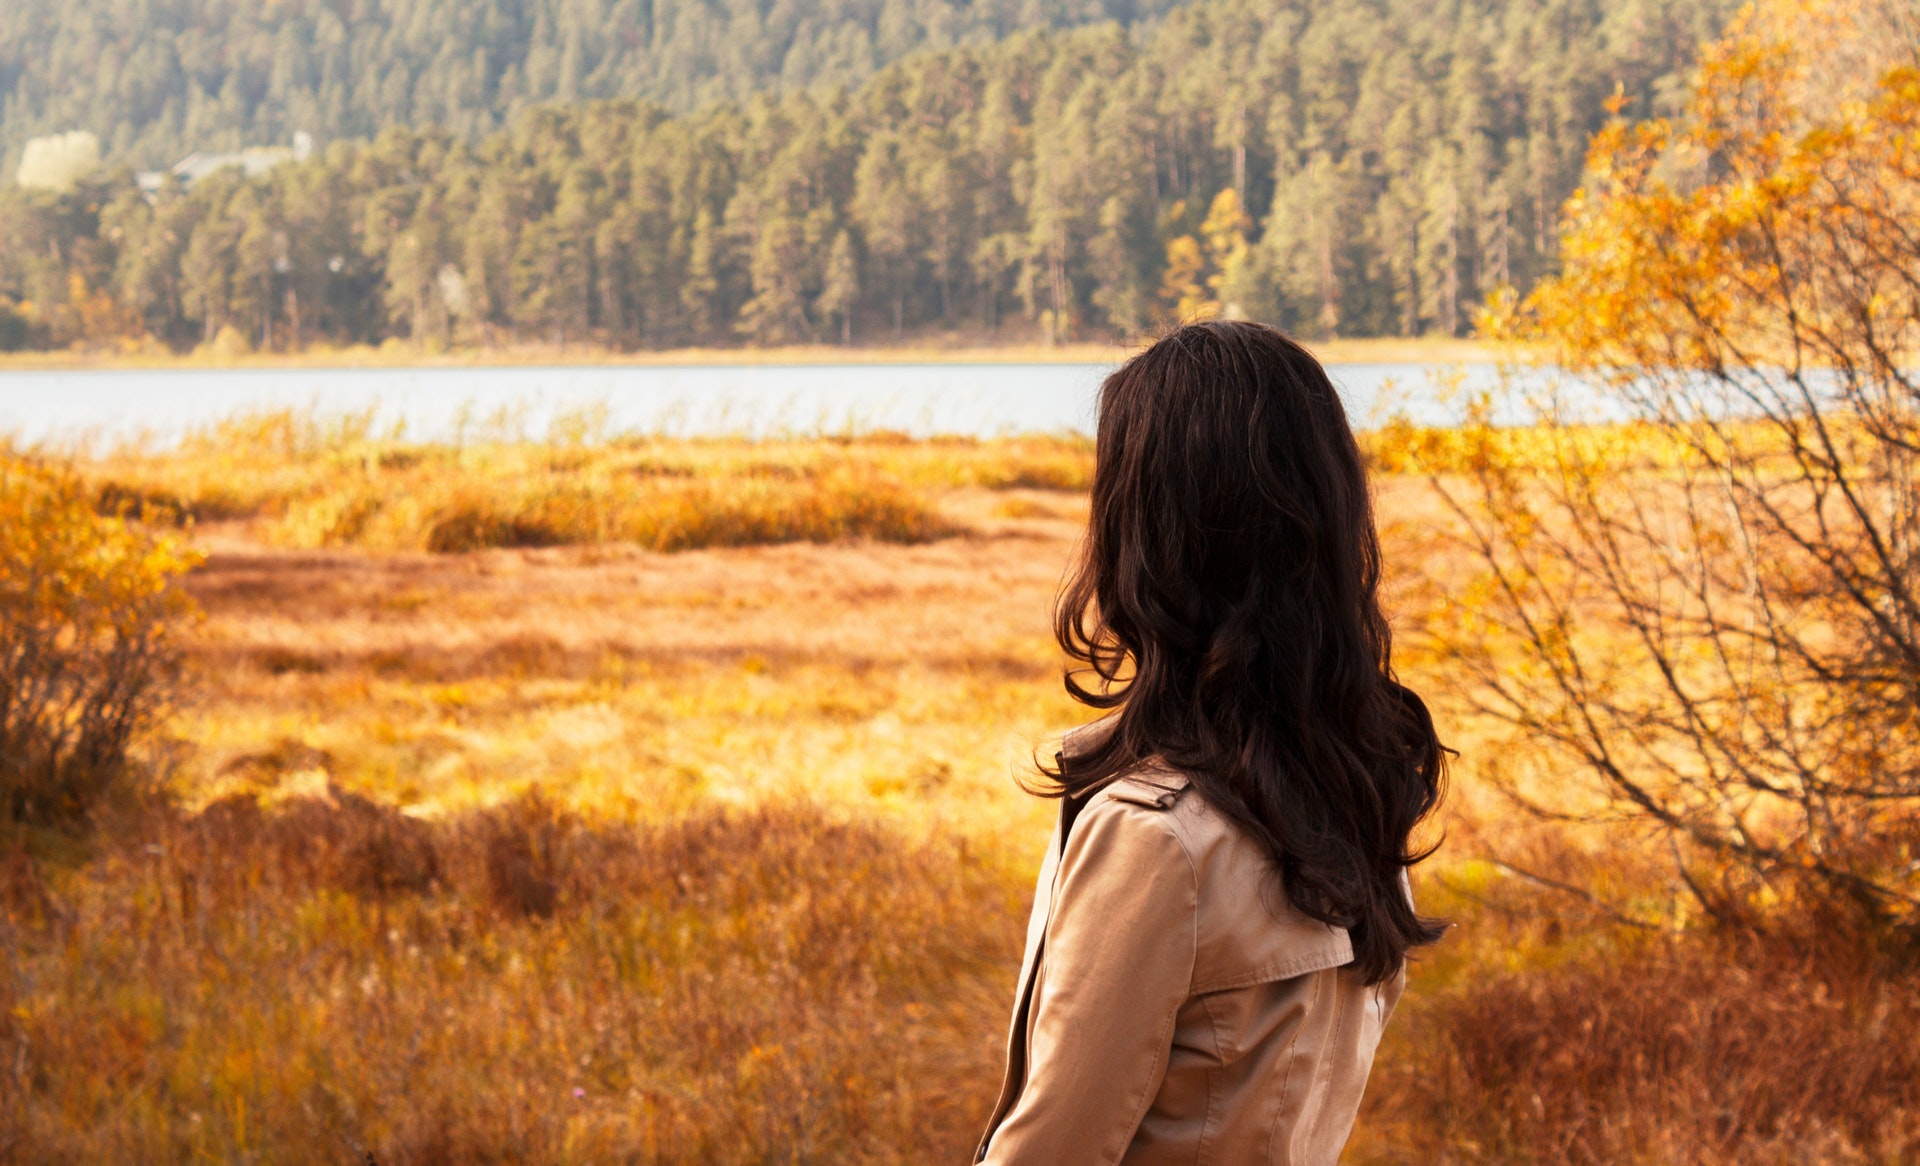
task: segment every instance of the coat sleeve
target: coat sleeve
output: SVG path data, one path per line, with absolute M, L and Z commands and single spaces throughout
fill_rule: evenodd
M 1178 1011 L 1189 995 L 1196 952 L 1197 875 L 1184 847 L 1161 811 L 1105 799 L 1089 807 L 1076 824 L 1061 860 L 1059 887 L 1045 937 L 1029 1028 L 1028 1072 L 1018 1100 L 991 1137 L 982 1161 L 997 1166 L 1076 1166 L 1119 1162 L 1165 1075 Z

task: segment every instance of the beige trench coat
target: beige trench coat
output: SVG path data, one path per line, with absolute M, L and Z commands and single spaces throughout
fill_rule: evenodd
M 1285 902 L 1265 851 L 1170 768 L 1149 767 L 1098 790 L 1075 812 L 1063 805 L 1064 844 L 1057 828 L 1039 876 L 1010 1032 L 1005 1081 L 975 1161 L 1001 1166 L 1276 1164 L 1334 1166 L 1351 1129 L 1381 1032 L 1400 995 L 1405 976 L 1371 987 L 1347 967 L 1353 955 L 1346 931 L 1311 920 Z

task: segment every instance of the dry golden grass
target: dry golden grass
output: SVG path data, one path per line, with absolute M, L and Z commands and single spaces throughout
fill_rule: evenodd
M 977 1038 L 997 1022 L 1019 924 L 1020 894 L 1003 872 L 947 839 L 910 844 L 886 829 L 798 804 L 700 811 L 648 824 L 583 819 L 532 800 L 427 823 L 342 792 L 261 810 L 251 799 L 224 800 L 191 817 L 154 814 L 119 829 L 84 868 L 50 893 L 17 869 L 9 891 L 14 967 L 0 982 L 0 1027 L 16 1071 L 0 1076 L 0 1154 L 12 1161 L 369 1161 L 895 1162 L 946 1159 L 968 1138 L 995 1085 L 991 1043 Z
M 909 544 L 948 538 L 967 529 L 941 500 L 956 489 L 1083 491 L 1092 479 L 1092 444 L 1074 436 L 914 441 L 882 431 L 829 439 L 691 441 L 603 434 L 602 420 L 589 413 L 559 419 L 548 442 L 518 438 L 506 413 L 479 427 L 479 440 L 421 444 L 375 430 L 370 415 L 324 418 L 310 412 L 280 411 L 239 417 L 190 436 L 179 451 L 124 448 L 84 463 L 102 512 L 131 512 L 183 522 L 245 521 L 251 538 L 279 547 L 459 552 L 493 548 L 622 544 L 663 551 L 853 539 Z M 1640 426 L 1603 426 L 1566 431 L 1432 429 L 1395 422 L 1362 438 L 1375 471 L 1390 475 L 1460 472 L 1484 456 L 1549 465 L 1561 441 L 1572 441 L 1585 456 L 1660 467 L 1686 455 L 1671 440 Z M 1009 497 L 992 511 L 999 517 L 1042 517 L 1067 511 L 1040 497 Z
M 950 450 L 878 441 L 867 447 L 936 478 L 918 497 L 966 537 L 905 546 L 863 540 L 659 553 L 624 544 L 444 553 L 279 547 L 270 518 L 200 519 L 192 534 L 210 554 L 189 585 L 205 613 L 191 646 L 192 698 L 153 747 L 179 810 L 127 810 L 87 847 L 36 833 L 8 844 L 7 934 L 18 959 L 1 969 L 0 1039 L 24 1068 L 1 1079 L 0 1158 L 337 1160 L 370 1149 L 378 1160 L 944 1161 L 963 1154 L 991 1092 L 1032 859 L 1047 832 L 1052 807 L 1015 794 L 1011 772 L 1042 737 L 1075 719 L 1050 667 L 1045 611 L 1085 500 L 946 469 Z M 663 454 L 780 464 L 844 454 L 825 442 L 779 461 L 773 448 L 686 446 Z M 214 469 L 154 460 L 159 471 L 213 481 Z M 1038 516 L 1003 518 L 1002 504 L 1023 499 Z
M 956 536 L 905 544 L 863 539 L 658 552 L 618 542 L 434 554 L 417 543 L 290 547 L 282 504 L 337 480 L 324 458 L 233 468 L 190 457 L 107 460 L 84 468 L 94 481 L 200 500 L 194 537 L 210 554 L 189 584 L 206 613 L 191 647 L 196 696 L 148 751 L 167 777 L 174 809 L 123 807 L 89 842 L 33 832 L 1 840 L 0 1159 L 343 1161 L 370 1150 L 378 1161 L 960 1161 L 994 1088 L 1027 890 L 1054 808 L 1018 793 L 1013 773 L 1045 738 L 1086 715 L 1063 696 L 1047 628 L 1050 600 L 1086 517 L 1084 494 L 1034 487 L 1084 483 L 1084 446 L 866 442 L 490 446 L 473 477 L 487 491 L 518 473 L 581 474 L 630 458 L 687 469 L 677 480 L 793 481 L 751 467 L 836 465 L 888 476 Z M 1403 667 L 1462 750 L 1443 854 L 1416 874 L 1417 896 L 1460 926 L 1417 964 L 1348 1159 L 1368 1163 L 1892 1163 L 1910 1161 L 1920 1106 L 1911 957 L 1836 940 L 1815 919 L 1770 939 L 1643 935 L 1485 861 L 1490 851 L 1573 881 L 1596 874 L 1662 894 L 1660 858 L 1623 833 L 1577 834 L 1518 821 L 1480 779 L 1489 758 L 1514 747 L 1495 726 L 1471 719 L 1435 660 L 1410 652 Z M 1446 512 L 1420 478 L 1386 476 L 1378 483 L 1396 619 L 1412 621 L 1471 573 L 1445 542 Z M 223 481 L 248 502 L 227 512 L 205 504 Z
M 1377 1166 L 1555 1163 L 1648 1166 L 1903 1166 L 1920 1151 L 1920 1008 L 1913 943 L 1860 934 L 1844 912 L 1792 912 L 1775 917 L 1763 931 L 1699 928 L 1669 933 L 1624 926 L 1586 902 L 1466 855 L 1488 849 L 1475 831 L 1499 834 L 1493 848 L 1529 871 L 1572 885 L 1654 890 L 1668 883 L 1663 848 L 1623 830 L 1583 839 L 1510 819 L 1456 831 L 1457 854 L 1417 881 L 1423 905 L 1456 921 L 1455 933 L 1415 967 L 1411 990 L 1390 1027 L 1347 1161 Z
M 662 555 L 621 547 L 496 550 L 456 556 L 272 550 L 212 527 L 199 531 L 211 554 L 190 585 L 207 613 L 196 644 L 201 699 L 174 722 L 186 747 L 175 782 L 189 802 L 327 778 L 422 814 L 470 808 L 535 788 L 568 805 L 679 808 L 692 798 L 737 802 L 801 794 L 915 817 L 960 815 L 983 830 L 1043 820 L 1047 807 L 1010 796 L 1011 768 L 1041 737 L 1077 716 L 1060 691 L 1047 636 L 1048 602 L 1084 502 L 1053 503 L 1069 518 L 1002 520 L 990 514 L 998 496 L 966 492 L 945 503 L 976 535 L 915 547 L 804 544 Z
M 182 521 L 250 520 L 255 536 L 274 545 L 458 552 L 495 547 L 628 544 L 659 550 L 866 538 L 895 543 L 926 542 L 960 533 L 937 504 L 937 493 L 958 487 L 1084 489 L 1091 472 L 1091 445 L 1076 437 L 915 442 L 881 431 L 841 439 L 746 442 L 738 440 L 676 441 L 642 437 L 605 437 L 591 413 L 559 419 L 551 442 L 516 439 L 505 416 L 484 427 L 483 440 L 450 444 L 415 443 L 375 431 L 370 415 L 322 418 L 307 412 L 279 411 L 241 417 L 192 435 L 179 450 L 124 449 L 86 463 L 103 511 L 129 510 Z

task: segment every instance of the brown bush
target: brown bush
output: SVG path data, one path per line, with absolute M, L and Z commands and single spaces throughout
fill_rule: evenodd
M 1081 491 L 1091 488 L 1093 461 L 1090 448 L 1077 449 L 1063 443 L 1061 448 L 1030 452 L 1022 450 L 985 474 L 983 484 L 996 488 L 1024 488 Z
M 758 481 L 729 488 L 688 488 L 621 515 L 620 527 L 629 539 L 657 550 L 678 550 L 714 546 L 738 546 L 801 541 L 821 543 L 854 537 L 907 544 L 925 542 L 959 533 L 959 527 L 944 518 L 925 499 L 885 479 L 838 475 L 779 485 Z
M 381 898 L 396 894 L 429 892 L 440 878 L 439 844 L 430 825 L 375 802 L 333 787 L 326 799 L 296 798 L 269 815 L 251 798 L 234 797 L 215 802 L 190 821 L 193 843 L 208 850 L 245 838 L 251 841 L 240 848 L 263 847 L 272 853 L 274 864 L 299 885 L 337 888 L 361 896 Z M 208 864 L 219 865 L 208 854 L 208 863 L 194 862 L 195 871 Z

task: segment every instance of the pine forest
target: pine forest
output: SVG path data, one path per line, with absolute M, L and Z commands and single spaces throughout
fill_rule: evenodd
M 1182 6 L 1085 0 L 949 5 L 933 0 L 843 1 L 804 15 L 794 6 L 475 0 L 284 4 L 245 14 L 218 0 L 26 2 L 0 26 L 0 137 L 14 181 L 0 186 L 0 347 L 272 351 L 399 341 L 423 350 L 527 344 L 623 349 L 810 343 L 896 344 L 928 337 L 1111 340 L 1211 313 L 1259 318 L 1312 337 L 1467 335 L 1488 298 L 1553 271 L 1560 207 L 1580 182 L 1588 139 L 1611 118 L 1665 113 L 1684 95 L 1693 58 L 1727 16 L 1724 0 L 1203 0 Z

